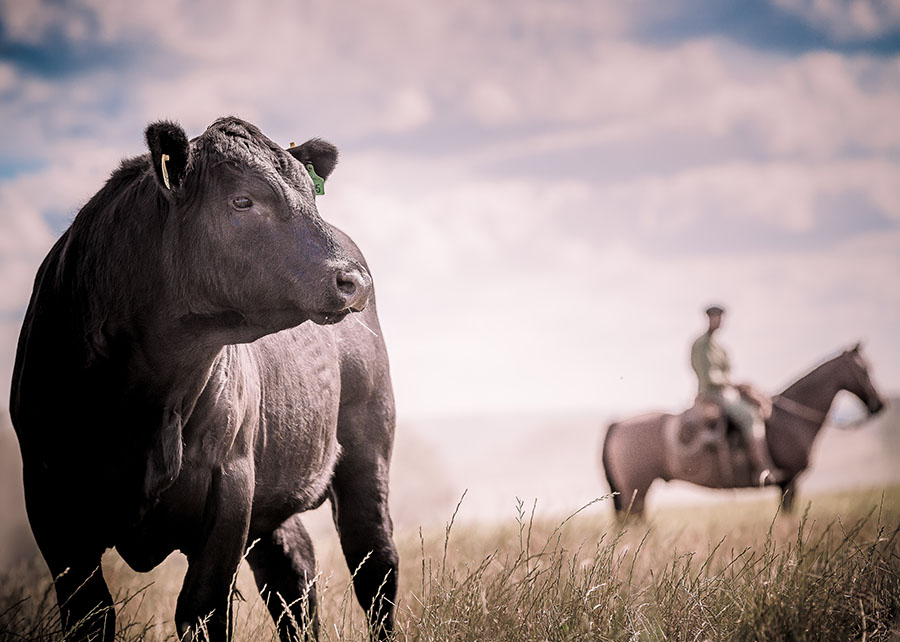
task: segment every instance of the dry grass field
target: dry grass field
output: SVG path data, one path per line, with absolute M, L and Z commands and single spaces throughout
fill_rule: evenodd
M 900 640 L 900 486 L 885 489 L 827 494 L 806 498 L 797 515 L 777 515 L 771 500 L 741 501 L 728 504 L 660 509 L 647 521 L 619 525 L 611 518 L 608 498 L 571 515 L 542 515 L 539 506 L 521 504 L 493 523 L 453 523 L 449 514 L 446 528 L 400 530 L 396 535 L 401 557 L 397 639 L 402 641 L 725 640 Z M 135 574 L 112 552 L 104 559 L 104 572 L 117 600 L 119 640 L 175 640 L 173 613 L 186 562 L 176 554 L 150 574 Z M 23 563 L 0 576 L 0 640 L 60 640 L 53 593 L 41 562 Z M 335 540 L 318 541 L 321 640 L 366 640 L 369 636 Z M 274 641 L 274 628 L 245 565 L 237 578 L 235 640 Z

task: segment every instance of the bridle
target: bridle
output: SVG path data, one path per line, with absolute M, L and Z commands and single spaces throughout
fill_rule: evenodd
M 872 386 L 871 382 L 864 379 L 861 371 L 864 371 L 864 368 L 858 364 L 845 363 L 844 365 L 848 368 L 862 391 L 867 393 L 872 390 Z M 868 401 L 864 402 L 868 410 L 869 406 Z
M 781 395 L 777 395 L 771 399 L 773 404 L 778 406 L 790 414 L 796 417 L 821 426 L 827 418 L 827 413 L 811 407 Z M 854 367 L 854 364 L 848 362 L 845 357 L 843 364 L 850 372 L 862 391 L 867 391 L 871 388 L 871 384 L 864 380 L 861 367 Z M 869 402 L 865 402 L 867 407 Z

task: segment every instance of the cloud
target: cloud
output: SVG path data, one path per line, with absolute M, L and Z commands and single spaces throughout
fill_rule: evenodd
M 391 283 L 380 291 L 380 307 L 385 335 L 390 343 L 398 397 L 403 413 L 588 409 L 626 413 L 656 408 L 677 409 L 691 402 L 693 383 L 686 358 L 690 340 L 702 331 L 702 307 L 712 299 L 725 300 L 731 312 L 724 338 L 736 362 L 736 374 L 773 392 L 827 356 L 861 338 L 867 339 L 879 380 L 897 381 L 899 352 L 891 330 L 900 319 L 897 287 L 879 285 L 879 275 L 894 273 L 900 268 L 895 249 L 897 234 L 881 248 L 843 246 L 837 253 L 813 253 L 798 257 L 785 253 L 770 255 L 765 262 L 752 257 L 724 257 L 714 265 L 688 257 L 672 260 L 636 251 L 625 245 L 572 252 L 568 265 L 536 275 L 494 271 L 482 274 L 495 286 L 487 291 L 476 277 L 465 274 L 441 283 L 440 299 L 417 297 L 429 281 Z
M 621 246 L 585 253 L 571 269 L 547 274 L 542 280 L 507 283 L 513 301 L 528 303 L 498 308 L 475 308 L 472 323 L 464 325 L 458 317 L 446 329 L 476 325 L 434 372 L 434 381 L 416 381 L 414 400 L 430 397 L 430 406 L 446 407 L 453 402 L 441 399 L 442 390 L 452 389 L 472 406 L 494 405 L 496 409 L 552 407 L 558 409 L 592 407 L 597 410 L 636 411 L 658 408 L 676 409 L 690 402 L 693 384 L 686 357 L 690 340 L 702 331 L 701 308 L 712 298 L 725 300 L 732 311 L 724 337 L 736 362 L 736 374 L 774 391 L 828 355 L 862 337 L 869 338 L 870 354 L 877 355 L 876 372 L 887 381 L 896 380 L 898 349 L 888 329 L 899 320 L 896 302 L 886 310 L 876 301 L 898 301 L 894 286 L 878 287 L 879 276 L 900 269 L 897 259 L 883 250 L 868 258 L 852 247 L 833 254 L 817 253 L 800 258 L 778 253 L 764 261 L 727 257 L 711 265 L 691 259 L 662 259 Z M 485 385 L 494 392 L 487 400 L 478 391 Z M 397 359 L 408 353 L 401 344 Z M 513 372 L 524 372 L 527 376 L 509 376 Z
M 772 390 L 834 350 L 861 337 L 869 338 L 879 371 L 890 381 L 900 376 L 891 359 L 900 355 L 890 327 L 900 320 L 900 287 L 882 278 L 900 269 L 900 229 L 852 230 L 796 251 L 796 244 L 779 245 L 766 236 L 747 246 L 722 246 L 716 236 L 705 236 L 687 251 L 661 248 L 657 240 L 665 228 L 688 230 L 685 239 L 702 233 L 711 218 L 735 229 L 736 242 L 743 242 L 748 220 L 768 223 L 770 234 L 813 236 L 818 222 L 816 199 L 845 190 L 862 190 L 874 199 L 883 198 L 895 218 L 898 199 L 890 197 L 892 167 L 889 163 L 787 164 L 780 167 L 749 163 L 704 168 L 673 177 L 637 180 L 610 187 L 572 181 L 551 185 L 518 178 L 500 180 L 389 157 L 345 157 L 320 208 L 324 216 L 349 232 L 365 251 L 376 280 L 383 328 L 391 349 L 400 406 L 410 413 L 582 408 L 627 411 L 687 403 L 693 384 L 686 360 L 687 341 L 699 330 L 703 306 L 711 300 L 724 300 L 734 312 L 726 335 L 735 348 L 741 374 Z M 402 176 L 409 189 L 392 190 L 395 176 Z M 639 229 L 627 227 L 637 218 Z
M 422 91 L 412 87 L 406 87 L 396 91 L 389 97 L 384 116 L 384 123 L 387 129 L 392 132 L 404 132 L 418 128 L 432 120 L 433 113 L 431 102 L 426 94 Z
M 806 162 L 735 162 L 686 168 L 682 171 L 618 181 L 597 182 L 581 179 L 550 180 L 522 176 L 503 179 L 482 176 L 464 165 L 423 164 L 396 156 L 347 157 L 333 180 L 335 197 L 326 207 L 336 207 L 364 230 L 371 227 L 378 242 L 402 241 L 411 255 L 448 269 L 464 269 L 473 259 L 501 253 L 517 265 L 534 264 L 533 252 L 540 247 L 540 269 L 551 269 L 556 256 L 567 251 L 566 243 L 576 240 L 598 248 L 624 241 L 646 251 L 656 251 L 668 255 L 689 253 L 709 259 L 725 253 L 755 253 L 772 249 L 826 249 L 872 229 L 872 225 L 895 229 L 900 223 L 900 199 L 896 165 L 889 160 L 847 160 L 814 164 Z M 852 202 L 868 207 L 872 212 L 842 211 L 832 214 L 827 204 Z
M 468 105 L 471 114 L 478 122 L 486 125 L 509 124 L 518 120 L 520 116 L 520 112 L 517 106 L 517 102 L 499 82 L 477 81 L 469 88 Z
M 803 19 L 813 26 L 822 29 L 841 42 L 850 42 L 877 38 L 894 32 L 900 28 L 900 3 L 895 0 L 769 0 L 778 8 Z
M 900 121 L 891 115 L 900 107 L 900 66 L 897 58 L 850 56 L 819 52 L 792 58 L 760 53 L 719 40 L 690 41 L 665 50 L 618 41 L 599 43 L 591 53 L 577 58 L 553 61 L 556 73 L 548 74 L 532 87 L 520 75 L 505 89 L 515 106 L 518 121 L 545 123 L 539 130 L 482 146 L 477 152 L 480 162 L 489 169 L 523 156 L 537 157 L 581 150 L 625 149 L 675 135 L 684 147 L 718 141 L 720 160 L 732 158 L 736 149 L 748 149 L 769 158 L 792 156 L 819 161 L 853 153 L 881 154 L 900 147 Z
M 6 42 L 49 50 L 42 60 L 77 51 L 90 65 L 63 66 L 58 74 L 9 57 L 0 64 L 0 120 L 9 124 L 0 156 L 0 278 L 10 285 L 0 303 L 7 318 L 23 309 L 35 269 L 58 231 L 52 224 L 75 212 L 123 157 L 144 152 L 143 130 L 152 119 L 174 118 L 195 136 L 219 115 L 235 114 L 253 121 L 281 144 L 320 134 L 342 147 L 342 161 L 319 205 L 324 215 L 350 232 L 368 255 L 379 289 L 379 303 L 404 409 L 419 412 L 523 406 L 639 406 L 653 400 L 675 404 L 691 391 L 682 345 L 696 330 L 697 312 L 711 297 L 726 300 L 735 311 L 730 331 L 749 373 L 767 382 L 811 361 L 858 331 L 870 335 L 886 361 L 897 356 L 891 327 L 900 295 L 882 276 L 896 272 L 899 212 L 900 56 L 822 51 L 790 56 L 717 36 L 656 41 L 632 35 L 660 11 L 646 5 L 525 2 L 509 6 L 453 1 L 439 5 L 390 0 L 378 6 L 278 0 L 261 10 L 253 2 L 162 2 L 128 7 L 95 0 L 3 6 Z
M 600 196 L 600 211 L 626 213 L 638 221 L 645 232 L 651 233 L 691 226 L 708 218 L 728 219 L 728 224 L 739 226 L 743 220 L 763 221 L 773 228 L 795 233 L 814 231 L 823 199 L 850 192 L 864 194 L 884 216 L 900 223 L 900 190 L 896 182 L 897 166 L 889 161 L 847 161 L 828 163 L 770 162 L 760 163 L 736 162 L 689 169 L 669 175 L 621 182 L 604 188 Z
M 0 93 L 5 93 L 13 89 L 16 79 L 17 74 L 13 65 L 6 63 L 0 62 Z
M 48 225 L 48 216 L 64 219 L 73 217 L 79 207 L 96 191 L 118 162 L 119 158 L 115 150 L 84 146 L 69 142 L 56 147 L 59 154 L 57 164 L 38 171 L 0 181 L 0 281 L 5 285 L 0 291 L 0 317 L 9 319 L 22 313 L 29 298 L 34 277 L 40 263 L 56 239 L 58 233 Z
M 0 0 L 0 11 L 4 17 L 3 34 L 8 39 L 31 44 L 37 44 L 45 40 L 53 30 L 60 30 L 65 37 L 75 40 L 81 40 L 85 31 L 85 14 L 78 12 L 71 12 L 63 5 L 45 0 L 23 3 L 12 0 Z
M 324 4 L 274 3 L 263 12 L 244 2 L 217 4 L 168 2 L 151 7 L 126 9 L 94 0 L 75 5 L 70 14 L 89 14 L 101 42 L 111 46 L 131 46 L 143 63 L 140 75 L 96 70 L 28 100 L 30 111 L 71 100 L 85 86 L 93 91 L 77 97 L 70 111 L 102 121 L 113 115 L 135 123 L 175 114 L 189 127 L 200 128 L 220 114 L 233 113 L 283 124 L 309 122 L 317 129 L 341 131 L 347 140 L 419 130 L 431 123 L 435 130 L 420 135 L 433 137 L 448 119 L 470 120 L 499 130 L 514 127 L 523 140 L 484 153 L 499 159 L 519 154 L 647 140 L 676 131 L 710 139 L 749 138 L 771 154 L 803 153 L 828 158 L 848 148 L 884 151 L 900 145 L 900 124 L 891 116 L 900 100 L 900 69 L 894 59 L 816 52 L 797 58 L 760 52 L 719 38 L 695 39 L 662 47 L 627 39 L 638 10 L 597 9 L 592 5 L 523 5 L 513 13 L 492 6 L 473 10 L 463 2 L 424 7 L 398 0 L 385 4 L 378 13 Z M 44 19 L 17 18 L 12 33 L 36 40 L 67 15 L 51 10 Z M 480 148 L 478 133 L 464 134 L 469 149 Z M 25 85 L 35 92 L 41 86 L 32 79 Z M 531 123 L 541 126 L 529 137 Z

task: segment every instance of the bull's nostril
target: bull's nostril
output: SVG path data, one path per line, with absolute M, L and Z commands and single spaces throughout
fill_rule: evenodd
M 353 296 L 357 291 L 361 284 L 361 280 L 359 276 L 353 273 L 339 272 L 336 276 L 336 284 L 339 291 L 348 298 Z
M 366 307 L 370 292 L 371 284 L 371 280 L 365 271 L 350 268 L 346 270 L 338 270 L 334 275 L 335 280 L 336 292 L 341 299 L 345 309 L 349 309 L 355 311 L 361 311 Z

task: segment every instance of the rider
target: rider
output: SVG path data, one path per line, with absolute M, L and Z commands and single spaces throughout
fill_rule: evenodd
M 725 309 L 719 305 L 711 305 L 705 311 L 708 318 L 708 330 L 693 342 L 691 350 L 691 365 L 698 378 L 698 396 L 717 402 L 723 409 L 725 413 L 740 429 L 746 441 L 752 462 L 759 476 L 760 485 L 777 483 L 783 479 L 783 472 L 777 469 L 771 459 L 765 435 L 765 422 L 757 405 L 751 403 L 744 398 L 740 391 L 742 387 L 733 383 L 730 378 L 730 365 L 727 353 L 715 339 L 714 334 L 721 324 Z

